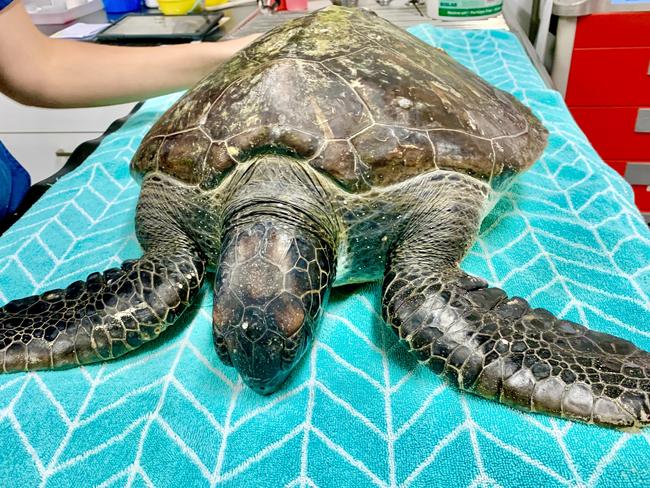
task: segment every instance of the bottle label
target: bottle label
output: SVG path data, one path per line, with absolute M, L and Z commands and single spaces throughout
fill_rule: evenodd
M 456 0 L 454 1 L 440 1 L 438 13 L 440 17 L 476 17 L 499 13 L 502 8 L 502 4 L 503 0 Z

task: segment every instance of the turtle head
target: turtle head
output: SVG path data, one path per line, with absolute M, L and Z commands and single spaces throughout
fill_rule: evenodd
M 216 273 L 213 314 L 213 334 L 216 350 L 222 361 L 236 368 L 246 384 L 258 393 L 269 394 L 278 389 L 298 362 L 312 341 L 322 306 L 327 298 L 332 259 L 331 249 L 317 238 L 297 229 L 269 220 L 262 220 L 254 224 L 233 229 L 226 234 L 219 267 Z
M 233 177 L 234 184 L 224 212 L 225 227 L 215 282 L 213 317 L 213 331 L 215 346 L 222 361 L 235 367 L 247 385 L 259 393 L 268 394 L 279 388 L 311 344 L 333 277 L 334 226 L 329 220 L 333 214 L 323 202 L 323 189 L 317 187 L 318 181 L 306 173 L 310 170 L 292 160 L 273 155 L 262 157 Z

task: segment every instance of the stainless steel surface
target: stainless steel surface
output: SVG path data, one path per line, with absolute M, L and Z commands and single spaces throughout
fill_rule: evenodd
M 642 133 L 650 133 L 650 108 L 639 108 L 637 114 L 635 126 L 635 132 Z
M 568 80 L 577 26 L 577 17 L 559 17 L 558 20 L 555 45 L 551 75 L 554 85 L 563 97 L 566 95 L 566 91 L 568 84 Z
M 510 11 L 504 9 L 502 14 L 509 29 L 513 33 L 517 36 L 521 44 L 525 50 L 530 60 L 533 64 L 536 70 L 548 88 L 557 89 L 555 84 L 551 76 L 543 64 L 530 40 L 516 19 L 512 17 Z
M 234 1 L 230 1 L 225 3 L 212 6 L 206 6 L 205 10 L 210 12 L 227 10 L 231 8 L 257 6 L 257 0 L 236 0 Z
M 574 17 L 587 15 L 592 13 L 609 12 L 619 12 L 646 11 L 650 10 L 650 1 L 641 3 L 613 4 L 608 0 L 554 0 L 552 13 L 561 17 Z
M 225 23 L 220 25 L 219 29 L 222 34 L 226 35 L 244 23 L 251 13 L 257 11 L 256 0 L 236 0 L 227 4 L 221 4 L 210 10 L 215 10 L 222 11 L 227 19 Z M 126 14 L 117 14 L 107 15 L 104 10 L 101 10 L 75 20 L 74 22 L 67 24 L 37 25 L 36 27 L 44 34 L 48 36 L 53 34 L 66 27 L 75 23 L 82 22 L 91 24 L 106 23 L 110 21 L 114 22 Z M 139 12 L 143 14 L 156 13 L 160 13 L 159 9 L 148 9 L 144 8 Z
M 627 162 L 624 176 L 626 180 L 629 183 L 633 185 L 646 185 L 650 186 L 650 162 Z
M 335 5 L 349 7 L 357 7 L 359 2 L 357 1 L 359 0 L 332 0 L 332 3 Z

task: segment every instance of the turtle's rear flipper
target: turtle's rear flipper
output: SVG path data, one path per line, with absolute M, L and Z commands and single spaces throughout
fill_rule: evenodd
M 91 274 L 86 281 L 77 281 L 63 290 L 53 290 L 43 294 L 13 301 L 0 308 L 0 371 L 4 372 L 62 368 L 116 358 L 155 338 L 180 315 L 199 290 L 204 274 L 204 264 L 197 252 L 179 243 L 172 249 L 150 249 L 141 259 L 125 262 L 121 268 Z
M 528 303 L 520 298 L 509 298 L 499 288 L 488 288 L 486 283 L 457 269 L 433 276 L 424 276 L 420 268 L 406 268 L 395 263 L 384 281 L 384 318 L 418 358 L 462 389 L 518 407 L 616 427 L 639 427 L 650 423 L 650 355 L 629 342 L 607 334 L 595 332 L 575 323 L 558 319 L 545 309 L 530 309 Z

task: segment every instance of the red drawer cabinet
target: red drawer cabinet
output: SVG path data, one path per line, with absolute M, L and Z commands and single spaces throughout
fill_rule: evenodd
M 626 169 L 627 165 L 627 161 L 613 160 L 605 160 L 605 162 L 622 176 L 625 176 Z
M 585 133 L 596 150 L 604 160 L 619 160 L 650 161 L 650 132 L 640 132 L 634 129 L 640 113 L 644 107 L 575 107 L 570 107 L 573 116 L 578 124 Z M 650 103 L 647 108 L 650 110 Z
M 567 104 L 574 106 L 637 106 L 641 105 L 650 106 L 650 76 L 648 72 L 650 61 L 650 46 L 638 48 L 611 48 L 577 49 L 573 54 L 569 82 L 566 95 Z M 650 32 L 650 18 L 647 28 Z
M 579 21 L 580 25 L 575 35 L 574 47 L 578 49 L 585 48 L 612 47 L 628 47 L 649 46 L 649 33 L 648 28 L 650 20 L 650 12 L 635 12 L 631 13 L 601 13 L 580 17 Z
M 601 13 L 578 17 L 566 93 L 566 102 L 576 121 L 600 155 L 633 186 L 636 204 L 650 223 L 650 90 L 650 12 L 631 12 L 627 13 Z
M 638 207 L 643 211 L 643 209 L 650 209 L 650 186 L 646 185 L 632 185 L 633 190 L 635 195 L 635 201 Z

